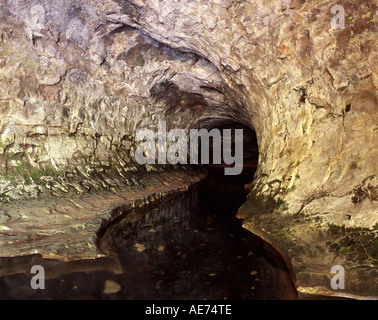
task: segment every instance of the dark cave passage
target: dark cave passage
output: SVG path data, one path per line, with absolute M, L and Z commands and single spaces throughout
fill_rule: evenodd
M 239 175 L 224 175 L 224 165 L 211 162 L 204 166 L 209 174 L 201 183 L 185 193 L 164 199 L 161 204 L 123 212 L 122 216 L 109 224 L 104 233 L 102 246 L 107 247 L 119 263 L 120 269 L 114 273 L 114 264 L 97 261 L 56 262 L 38 258 L 37 256 L 15 260 L 3 258 L 0 263 L 11 266 L 38 263 L 47 267 L 47 273 L 58 275 L 46 280 L 46 290 L 29 290 L 29 276 L 20 273 L 2 277 L 0 281 L 6 290 L 0 294 L 1 299 L 85 299 L 169 300 L 181 299 L 242 300 L 277 299 L 296 299 L 296 293 L 283 260 L 268 244 L 242 227 L 235 214 L 247 195 L 244 185 L 252 180 L 258 161 L 258 149 L 254 132 L 244 125 L 234 122 L 217 123 L 211 128 L 226 129 L 243 129 L 243 172 Z M 210 142 L 210 150 L 214 146 Z
M 210 140 L 210 162 L 209 164 L 201 164 L 208 171 L 209 176 L 202 184 L 201 194 L 204 198 L 202 202 L 206 206 L 221 207 L 225 206 L 231 210 L 237 210 L 245 200 L 247 193 L 244 185 L 252 181 L 257 168 L 259 156 L 257 138 L 255 132 L 250 128 L 244 124 L 238 122 L 222 121 L 213 123 L 207 130 L 215 128 L 221 131 L 226 130 L 231 130 L 232 135 L 231 144 L 231 154 L 236 157 L 241 156 L 243 169 L 240 174 L 232 175 L 226 175 L 224 169 L 227 167 L 231 167 L 237 164 L 226 165 L 223 160 L 221 164 L 216 164 L 211 160 L 215 159 L 211 155 L 214 155 L 214 140 Z M 238 141 L 235 135 L 236 130 L 242 130 L 243 135 L 242 146 L 243 152 L 239 155 L 236 154 L 235 145 Z M 222 143 L 222 151 L 224 151 L 224 147 Z M 198 151 L 201 152 L 201 147 Z
M 111 239 L 111 244 L 107 244 L 111 251 L 117 255 L 125 274 L 117 281 L 122 283 L 122 294 L 129 299 L 212 299 L 216 300 L 231 299 L 245 300 L 270 299 L 296 299 L 296 293 L 285 264 L 277 252 L 264 241 L 242 228 L 241 223 L 235 216 L 238 209 L 245 200 L 247 195 L 244 185 L 252 180 L 258 163 L 258 149 L 255 132 L 245 125 L 235 122 L 217 122 L 206 129 L 243 129 L 243 172 L 238 175 L 224 175 L 225 163 L 212 163 L 203 165 L 208 172 L 208 176 L 198 185 L 186 193 L 164 201 L 160 205 L 131 212 L 108 227 L 104 238 Z M 213 152 L 215 140 L 209 139 L 210 159 Z M 231 144 L 232 154 L 236 147 Z

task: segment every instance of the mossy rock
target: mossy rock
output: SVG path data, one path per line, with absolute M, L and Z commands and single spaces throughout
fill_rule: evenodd
M 328 246 L 339 255 L 348 255 L 348 259 L 358 262 L 359 261 L 371 261 L 371 264 L 378 265 L 378 223 L 372 229 L 364 228 L 346 228 L 343 226 L 329 225 L 329 235 L 337 237 L 337 239 Z

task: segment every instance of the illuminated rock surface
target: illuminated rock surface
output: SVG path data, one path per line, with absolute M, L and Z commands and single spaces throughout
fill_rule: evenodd
M 83 199 L 91 194 L 120 194 L 124 188 L 148 191 L 148 182 L 143 184 L 141 178 L 170 169 L 160 166 L 141 166 L 135 163 L 135 131 L 140 128 L 156 128 L 159 120 L 165 120 L 170 128 L 213 127 L 223 119 L 237 121 L 255 130 L 259 147 L 259 162 L 249 197 L 238 213 L 246 228 L 266 240 L 281 253 L 287 263 L 298 291 L 304 293 L 359 297 L 378 297 L 378 205 L 378 166 L 377 125 L 378 121 L 377 74 L 377 9 L 375 1 L 344 1 L 345 29 L 331 29 L 331 8 L 337 1 L 306 1 L 273 0 L 266 4 L 261 1 L 173 1 L 140 0 L 100 1 L 17 1 L 0 1 L 0 140 L 1 254 L 7 255 L 6 245 L 10 234 L 21 241 L 23 232 L 36 243 L 46 235 L 46 227 L 39 233 L 36 226 L 20 233 L 14 232 L 35 208 L 38 216 L 51 218 L 50 208 L 43 201 L 69 208 L 56 210 L 72 217 L 80 204 L 75 205 L 75 196 Z M 334 265 L 342 265 L 346 271 L 344 291 L 330 289 L 330 268 Z M 184 172 L 182 185 L 164 185 L 172 190 L 194 183 Z M 79 230 L 81 223 L 69 221 L 69 227 L 79 232 L 94 232 L 96 228 Z M 157 179 L 150 185 L 157 188 L 165 184 Z M 18 207 L 17 218 L 8 212 Z

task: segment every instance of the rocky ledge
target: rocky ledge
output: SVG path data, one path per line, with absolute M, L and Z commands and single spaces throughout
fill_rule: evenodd
M 146 174 L 143 178 L 145 186 L 133 186 L 120 188 L 114 191 L 103 191 L 79 196 L 75 194 L 67 195 L 63 197 L 49 197 L 4 204 L 1 209 L 0 238 L 0 257 L 13 257 L 39 254 L 42 258 L 66 261 L 101 258 L 107 255 L 97 246 L 98 236 L 103 227 L 118 217 L 127 213 L 128 209 L 136 208 L 151 204 L 157 204 L 165 198 L 187 191 L 206 176 L 206 171 L 199 169 L 195 169 L 187 167 L 158 174 L 154 173 Z

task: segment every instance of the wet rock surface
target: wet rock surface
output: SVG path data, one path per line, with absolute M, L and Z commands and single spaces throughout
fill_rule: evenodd
M 71 261 L 83 259 L 94 259 L 105 255 L 96 245 L 96 233 L 100 232 L 102 225 L 116 218 L 120 207 L 124 210 L 141 207 L 162 201 L 165 197 L 184 192 L 206 176 L 206 172 L 199 168 L 195 169 L 187 167 L 158 174 L 154 173 L 145 174 L 142 179 L 137 177 L 140 185 L 126 188 L 119 188 L 114 192 L 107 191 L 89 193 L 84 196 L 73 194 L 67 197 L 47 198 L 15 202 L 3 205 L 0 211 L 2 212 L 0 234 L 0 257 L 22 256 L 33 254 L 40 254 L 43 258 L 56 259 L 66 261 Z

